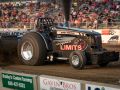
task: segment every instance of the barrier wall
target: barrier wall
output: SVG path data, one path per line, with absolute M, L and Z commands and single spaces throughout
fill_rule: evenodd
M 92 30 L 98 32 L 101 34 L 102 38 L 102 43 L 113 44 L 111 45 L 116 44 L 114 45 L 120 44 L 120 30 L 118 29 L 99 29 L 95 30 Z
M 8 32 L 20 31 L 24 31 L 30 29 L 28 28 L 0 28 L 0 32 L 5 32 L 10 31 Z
M 54 76 L 42 75 L 36 75 L 21 73 L 14 72 L 8 71 L 3 71 L 2 74 L 2 81 L 3 87 L 12 88 L 10 89 L 25 90 L 120 90 L 120 86 L 107 84 L 101 83 L 92 82 L 88 81 L 78 80 L 67 78 L 58 77 Z
M 118 29 L 89 29 L 91 32 L 91 30 L 97 32 L 101 34 L 102 38 L 102 43 L 110 44 L 113 45 L 113 44 L 116 45 L 120 44 L 120 30 Z M 6 31 L 12 32 L 20 30 L 18 31 L 25 31 L 29 29 L 27 28 L 0 28 L 1 33 L 2 31 L 6 32 L 4 31 L 8 32 Z

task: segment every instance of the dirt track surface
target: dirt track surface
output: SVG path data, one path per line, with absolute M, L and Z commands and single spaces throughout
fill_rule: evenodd
M 8 60 L 7 55 L 6 56 L 5 60 L 4 60 L 1 59 L 4 57 L 0 56 L 0 61 L 2 60 L 2 61 L 6 61 L 7 63 L 7 65 L 5 62 L 5 64 L 0 63 L 1 68 L 8 70 L 19 72 L 22 72 L 30 74 L 47 75 L 59 76 L 60 77 L 70 78 L 82 80 L 92 81 L 104 83 L 118 85 L 120 86 L 120 59 L 119 61 L 114 63 L 110 63 L 107 67 L 102 68 L 96 65 L 92 66 L 86 66 L 84 70 L 77 70 L 73 68 L 69 65 L 69 63 L 63 61 L 61 62 L 47 62 L 46 65 L 42 66 L 32 66 L 20 65 L 14 64 L 16 63 L 18 63 L 18 58 L 16 57 L 10 57 L 12 58 L 11 62 L 12 62 L 12 64 L 7 62 L 10 60 Z M 115 51 L 119 51 L 120 53 L 120 46 L 119 48 L 111 47 L 113 48 L 109 47 L 107 48 L 110 48 L 113 52 L 113 50 Z M 13 62 L 14 60 L 14 63 Z
M 50 63 L 50 62 L 47 64 L 43 66 L 32 66 L 18 65 L 14 65 L 10 64 L 12 65 L 2 66 L 3 70 L 4 69 L 10 70 L 18 72 L 22 72 L 30 74 L 47 75 L 59 76 L 61 77 L 70 78 L 82 80 L 92 81 L 104 83 L 118 85 L 120 85 L 120 61 L 115 63 L 110 64 L 106 67 L 102 68 L 98 66 L 86 66 L 84 70 L 76 70 L 69 65 L 69 64 L 64 62 Z

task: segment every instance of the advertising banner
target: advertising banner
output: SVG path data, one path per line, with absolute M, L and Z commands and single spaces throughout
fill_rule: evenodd
M 40 89 L 38 90 L 81 90 L 81 86 L 79 82 L 76 82 L 68 80 L 64 80 L 56 78 L 42 77 L 39 78 L 40 82 Z
M 114 45 L 113 44 L 115 45 L 120 44 L 120 30 L 116 29 L 99 29 L 95 30 L 92 31 L 95 31 L 101 34 L 102 38 L 102 43 L 110 44 Z
M 26 76 L 23 75 L 19 75 L 6 73 L 2 73 L 2 81 L 3 87 L 14 89 L 21 90 L 35 90 L 34 87 L 33 81 L 33 77 L 29 76 L 24 75 Z
M 117 35 L 109 35 L 105 36 L 107 35 L 102 35 L 102 43 L 114 44 L 118 44 L 120 40 L 119 41 L 119 36 Z
M 109 87 L 105 86 L 101 86 L 97 85 L 86 84 L 86 90 L 120 90 L 120 89 L 116 88 Z

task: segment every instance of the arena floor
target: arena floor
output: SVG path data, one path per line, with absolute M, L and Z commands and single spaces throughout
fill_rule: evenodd
M 116 85 L 120 85 L 120 60 L 117 62 L 111 63 L 106 67 L 102 68 L 96 65 L 90 66 L 86 66 L 85 69 L 81 70 L 77 70 L 71 67 L 68 62 L 63 61 L 55 62 L 46 62 L 46 65 L 42 66 L 33 66 L 19 65 L 17 61 L 17 57 L 14 57 L 11 62 L 16 61 L 16 63 L 12 64 L 14 63 L 0 63 L 0 67 L 3 69 L 8 70 L 19 72 L 22 72 L 30 74 L 46 75 L 50 75 L 62 77 L 75 79 L 82 80 L 92 81 L 97 82 L 111 84 Z M 114 51 L 120 51 L 117 47 L 116 49 L 110 47 L 113 52 L 113 50 L 114 49 Z M 9 61 L 6 56 L 6 62 L 8 62 Z M 2 60 L 2 56 L 0 56 L 0 61 Z
M 47 75 L 59 76 L 61 77 L 70 78 L 82 80 L 93 81 L 103 83 L 111 84 L 116 85 L 120 85 L 120 61 L 118 62 L 112 63 L 110 64 L 106 67 L 102 68 L 98 66 L 86 66 L 84 70 L 77 70 L 73 68 L 68 64 L 70 63 L 62 62 L 50 63 L 50 62 L 43 66 L 30 66 L 20 65 L 16 65 L 10 64 L 6 66 L 2 66 L 2 69 L 15 71 L 18 72 L 22 72 L 30 74 Z

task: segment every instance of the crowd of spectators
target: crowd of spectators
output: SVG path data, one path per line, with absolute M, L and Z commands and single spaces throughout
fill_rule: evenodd
M 12 3 L 6 2 L 8 3 L 0 3 L 0 28 L 5 28 L 14 27 L 18 28 L 19 27 L 23 28 L 24 27 L 29 26 L 30 28 L 34 26 L 36 17 L 41 17 L 48 16 L 54 19 L 55 23 L 59 24 L 59 25 L 63 26 L 65 22 L 64 14 L 63 13 L 62 6 L 58 5 L 60 3 L 45 3 L 47 2 L 38 3 L 40 5 L 38 5 L 35 3 L 31 2 L 24 4 L 20 3 Z M 71 27 L 88 28 L 92 28 L 96 29 L 98 28 L 105 27 L 105 28 L 113 25 L 118 27 L 120 28 L 120 2 L 115 2 L 111 0 L 77 0 L 79 1 L 78 4 L 77 8 L 72 7 L 71 11 L 70 20 L 70 25 Z M 37 5 L 37 7 L 35 6 Z
M 34 27 L 35 21 L 37 17 L 44 17 L 45 15 L 45 14 L 50 16 L 51 12 L 53 12 L 54 8 L 55 7 L 53 3 L 45 3 L 47 2 L 38 3 L 39 5 L 36 4 L 36 2 L 33 2 L 32 1 L 25 3 L 18 2 L 14 2 L 0 3 L 0 28 L 13 28 L 11 27 L 16 28 L 28 28 L 26 27 L 32 28 Z M 51 15 L 53 19 L 54 19 L 54 16 Z
M 74 10 L 73 8 L 71 15 L 71 25 L 73 26 L 80 27 L 93 28 L 106 27 L 104 28 L 108 27 L 113 26 L 111 27 L 116 26 L 118 26 L 115 28 L 119 27 L 120 29 L 120 1 L 106 0 L 79 0 L 78 6 L 80 6 L 76 9 L 78 10 Z
M 31 19 L 30 15 L 31 13 L 32 8 L 31 4 L 32 6 L 31 2 L 27 7 L 23 4 L 17 3 L 12 3 L 6 2 L 8 3 L 0 3 L 0 27 L 2 28 L 4 28 L 17 27 L 15 28 L 20 27 L 24 27 L 25 24 L 29 24 Z

